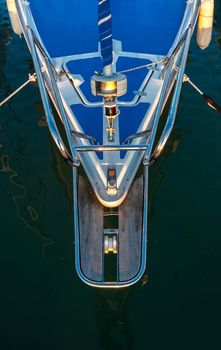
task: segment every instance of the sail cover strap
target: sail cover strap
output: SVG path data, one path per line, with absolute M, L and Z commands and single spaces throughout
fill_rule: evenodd
M 101 53 L 103 61 L 103 65 L 104 67 L 108 65 L 112 64 L 113 59 L 112 48 L 112 24 L 111 15 L 110 4 L 110 0 L 98 0 L 98 23 L 100 39 L 101 51 Z

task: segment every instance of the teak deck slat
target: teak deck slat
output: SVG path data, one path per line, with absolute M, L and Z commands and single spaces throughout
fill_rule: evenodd
M 141 259 L 142 230 L 143 222 L 143 177 L 139 177 L 139 178 L 135 180 L 126 199 L 123 203 L 119 208 L 119 280 L 124 281 L 128 280 L 136 276 L 140 269 Z
M 103 257 L 103 207 L 98 201 L 88 181 L 87 181 L 81 176 L 79 176 L 78 191 L 79 217 L 80 245 L 81 263 L 81 267 L 83 272 L 87 278 L 98 281 L 102 280 L 103 271 L 102 267 Z

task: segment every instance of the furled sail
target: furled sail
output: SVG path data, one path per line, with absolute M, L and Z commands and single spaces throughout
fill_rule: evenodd
M 112 21 L 111 17 L 110 0 L 98 0 L 98 24 L 100 40 L 101 52 L 104 67 L 109 65 L 112 64 L 113 59 L 112 48 Z

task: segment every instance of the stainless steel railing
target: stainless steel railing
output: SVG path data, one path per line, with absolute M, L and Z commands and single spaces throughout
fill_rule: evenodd
M 77 154 L 74 146 L 73 145 L 70 128 L 60 95 L 54 75 L 52 68 L 52 64 L 44 52 L 43 48 L 40 49 L 39 42 L 37 46 L 37 40 L 34 36 L 32 31 L 30 27 L 26 27 L 26 31 L 29 43 L 38 80 L 39 88 L 46 116 L 47 121 L 51 135 L 61 154 L 66 161 L 73 166 L 77 166 L 80 164 L 77 158 Z M 65 129 L 68 139 L 69 146 L 71 151 L 71 155 L 65 145 L 59 132 L 54 118 L 49 99 L 45 86 L 43 77 L 43 73 L 39 62 L 39 58 L 37 53 L 37 49 L 39 49 L 41 53 L 45 63 L 53 89 L 58 107 L 64 123 Z
M 177 84 L 176 84 L 174 93 L 166 124 L 165 125 L 163 132 L 159 141 L 153 153 L 152 153 L 150 161 L 151 163 L 160 156 L 161 153 L 164 148 L 173 128 L 178 107 L 181 91 L 185 69 L 186 62 L 190 43 L 192 31 L 192 28 L 190 27 L 187 34 L 186 39 L 184 46 L 182 59 L 182 63 L 178 72 L 177 80 Z M 150 154 L 149 152 L 148 155 Z
M 191 38 L 193 27 L 191 24 L 188 28 L 181 39 L 179 44 L 176 47 L 174 51 L 171 55 L 168 61 L 167 68 L 164 79 L 164 84 L 162 89 L 160 99 L 157 108 L 153 126 L 148 147 L 147 147 L 145 156 L 143 161 L 145 166 L 151 165 L 156 158 L 161 154 L 170 135 L 174 124 L 178 107 L 179 100 L 182 86 L 185 67 Z M 179 70 L 172 101 L 169 113 L 165 127 L 158 143 L 155 149 L 152 154 L 155 138 L 163 106 L 165 99 L 166 94 L 168 90 L 170 80 L 171 72 L 172 71 L 175 59 L 175 58 L 183 46 L 183 51 L 182 58 Z

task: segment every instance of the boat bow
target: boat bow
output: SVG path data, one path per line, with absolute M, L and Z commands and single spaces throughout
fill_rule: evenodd
M 146 267 L 147 216 L 148 200 L 148 168 L 162 151 L 170 134 L 175 121 L 189 46 L 199 9 L 200 1 L 149 1 L 147 6 L 140 0 L 127 7 L 125 17 L 119 16 L 123 1 L 113 2 L 111 9 L 109 0 L 92 1 L 86 14 L 83 2 L 78 5 L 79 16 L 78 27 L 76 24 L 77 18 L 69 15 L 68 10 L 73 1 L 67 0 L 45 4 L 52 16 L 46 16 L 39 1 L 35 0 L 26 1 L 16 0 L 18 13 L 24 35 L 32 55 L 49 129 L 53 139 L 65 161 L 73 167 L 76 269 L 82 280 L 91 285 L 101 287 L 121 287 L 128 286 L 138 281 L 143 274 Z M 165 126 L 155 149 L 154 147 L 161 114 L 174 86 L 174 90 L 171 105 Z M 63 140 L 52 111 L 50 99 L 56 109 L 63 124 L 67 139 Z M 133 19 L 126 27 L 125 18 Z M 79 168 L 80 163 L 83 167 L 86 177 Z M 87 23 L 89 30 L 84 33 L 85 23 Z M 164 21 L 159 21 L 159 13 L 164 17 Z M 72 30 L 76 32 L 74 41 Z M 148 16 L 141 16 L 141 11 Z M 58 32 L 58 25 L 63 32 Z M 144 42 L 143 37 L 150 39 Z

